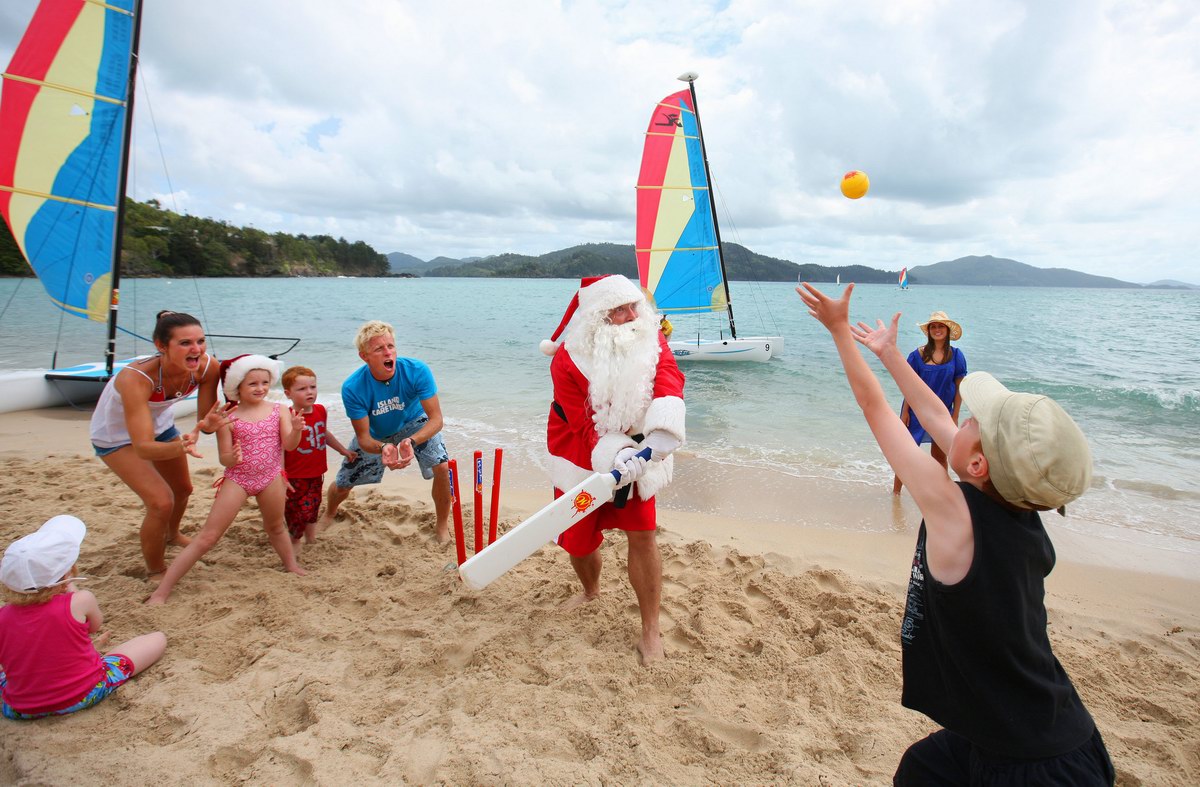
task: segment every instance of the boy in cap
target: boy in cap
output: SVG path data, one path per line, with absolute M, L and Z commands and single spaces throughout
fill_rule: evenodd
M 166 639 L 162 631 L 141 635 L 119 645 L 102 657 L 90 638 L 100 630 L 104 619 L 93 593 L 76 590 L 73 580 L 76 576 L 75 566 L 86 529 L 82 520 L 62 514 L 47 521 L 35 532 L 20 538 L 8 547 L 0 564 L 3 597 L 7 605 L 0 609 L 0 710 L 6 718 L 21 720 L 68 714 L 96 704 L 137 673 L 156 662 L 165 651 Z M 96 638 L 102 646 L 110 635 L 106 631 Z
M 895 773 L 894 784 L 1114 784 L 1115 773 L 1099 732 L 1050 646 L 1046 630 L 1043 581 L 1054 565 L 1055 553 L 1037 512 L 1063 509 L 1087 489 L 1091 476 L 1091 458 L 1085 437 L 1063 409 L 1047 397 L 1010 391 L 985 372 L 965 376 L 960 392 L 972 416 L 959 428 L 943 404 L 907 364 L 896 346 L 898 313 L 888 325 L 848 324 L 852 283 L 836 301 L 806 283 L 796 290 L 810 311 L 831 333 L 853 392 L 882 451 L 924 514 L 913 560 L 902 629 L 903 704 L 930 717 L 945 728 L 908 747 Z M 856 340 L 878 356 L 933 439 L 944 449 L 961 482 L 952 482 L 938 463 L 919 449 L 887 402 L 881 386 L 855 345 Z

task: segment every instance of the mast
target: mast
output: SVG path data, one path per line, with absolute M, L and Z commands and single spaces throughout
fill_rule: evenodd
M 121 158 L 119 171 L 111 271 L 112 283 L 105 350 L 105 377 L 112 377 L 116 353 L 116 337 L 118 322 L 120 275 L 128 168 L 131 143 L 137 66 L 139 55 L 140 33 L 143 0 L 135 0 L 133 12 L 133 31 L 128 76 Z
M 699 75 L 694 72 L 686 72 L 678 77 L 679 81 L 684 81 L 688 83 L 697 126 L 697 134 L 700 140 L 701 150 L 708 187 L 708 195 L 717 245 L 717 252 L 722 275 L 722 286 L 724 287 L 731 338 L 736 339 L 736 331 L 728 283 L 728 278 L 723 253 L 713 185 L 704 139 L 694 84 Z

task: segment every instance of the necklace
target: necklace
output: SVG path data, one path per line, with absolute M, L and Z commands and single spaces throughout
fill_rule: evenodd
M 161 394 L 166 398 L 163 379 L 163 361 L 160 353 L 158 373 L 158 383 L 155 392 Z M 187 391 L 192 390 L 196 383 L 194 375 L 189 371 L 189 381 L 187 387 Z M 177 390 L 171 398 L 173 399 L 183 397 L 186 391 L 183 390 Z

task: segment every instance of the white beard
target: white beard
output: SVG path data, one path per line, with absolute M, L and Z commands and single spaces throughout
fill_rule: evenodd
M 625 433 L 640 425 L 652 400 L 655 375 L 660 351 L 658 340 L 659 326 L 653 310 L 643 305 L 642 311 L 636 319 L 621 325 L 613 325 L 606 322 L 602 313 L 571 327 L 565 343 L 579 370 L 589 379 L 589 402 L 592 406 L 596 431 L 601 435 L 614 432 Z

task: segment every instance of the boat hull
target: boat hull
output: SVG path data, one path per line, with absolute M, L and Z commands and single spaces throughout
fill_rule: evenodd
M 770 337 L 745 337 L 737 339 L 670 341 L 669 346 L 677 361 L 736 362 L 764 362 L 781 353 L 784 343 L 783 337 L 778 336 Z
M 104 363 L 98 362 L 51 370 L 17 370 L 0 372 L 0 413 L 4 413 L 63 406 L 90 408 L 98 399 L 108 378 Z M 195 394 L 176 405 L 176 414 L 183 414 L 196 409 Z M 114 363 L 114 370 L 118 371 L 137 357 Z

